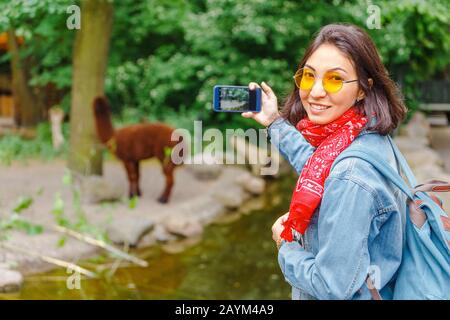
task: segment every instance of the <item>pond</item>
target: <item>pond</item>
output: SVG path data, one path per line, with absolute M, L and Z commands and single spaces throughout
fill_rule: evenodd
M 92 270 L 96 267 L 104 265 L 111 266 L 97 279 L 82 278 L 80 289 L 67 289 L 67 271 L 60 269 L 45 273 L 26 277 L 21 292 L 16 294 L 0 295 L 0 299 L 290 299 L 290 287 L 285 281 L 279 269 L 275 244 L 271 239 L 271 227 L 276 218 L 287 211 L 295 180 L 294 175 L 286 175 L 269 182 L 265 192 L 261 197 L 250 201 L 259 201 L 259 208 L 247 212 L 239 211 L 227 214 L 223 220 L 205 227 L 202 238 L 180 252 L 176 252 L 176 243 L 171 245 L 158 245 L 146 248 L 133 250 L 130 252 L 145 258 L 149 265 L 147 268 L 128 265 L 115 268 L 113 259 L 103 256 L 86 261 L 80 265 Z

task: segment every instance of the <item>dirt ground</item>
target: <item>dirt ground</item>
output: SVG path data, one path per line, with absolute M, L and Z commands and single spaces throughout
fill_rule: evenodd
M 140 182 L 142 194 L 134 208 L 130 208 L 127 197 L 128 184 L 125 172 L 120 162 L 112 160 L 104 163 L 104 177 L 111 185 L 119 187 L 122 191 L 123 197 L 120 201 L 101 204 L 86 204 L 82 205 L 90 224 L 104 230 L 109 230 L 114 238 L 137 237 L 148 229 L 166 223 L 168 219 L 178 228 L 192 228 L 196 231 L 224 211 L 226 206 L 218 202 L 214 196 L 220 193 L 231 192 L 230 198 L 234 198 L 233 194 L 246 194 L 236 182 L 237 178 L 250 173 L 242 167 L 234 166 L 225 166 L 217 179 L 211 180 L 198 180 L 186 166 L 175 169 L 175 182 L 169 204 L 161 204 L 156 200 L 164 188 L 164 178 L 159 164 L 155 161 L 148 161 L 141 164 L 141 178 Z M 25 163 L 16 162 L 9 166 L 0 166 L 0 175 L 2 183 L 0 195 L 0 215 L 4 217 L 12 211 L 21 196 L 29 196 L 33 198 L 33 204 L 20 214 L 25 218 L 46 227 L 55 225 L 55 218 L 52 212 L 58 192 L 64 201 L 64 213 L 74 222 L 76 217 L 72 204 L 73 194 L 71 188 L 63 183 L 66 165 L 63 160 L 55 160 L 47 162 L 32 160 Z M 60 233 L 47 229 L 41 234 L 29 236 L 20 231 L 9 232 L 8 243 L 45 255 L 74 262 L 93 255 L 99 249 L 74 239 L 68 238 L 64 246 L 58 248 L 57 243 L 61 237 Z M 0 248 L 0 264 L 10 264 L 24 274 L 28 274 L 47 270 L 54 267 L 32 255 L 16 253 Z M 170 238 L 175 236 L 163 231 L 159 238 Z M 241 198 L 241 203 L 251 195 Z M 148 245 L 156 239 L 147 240 Z

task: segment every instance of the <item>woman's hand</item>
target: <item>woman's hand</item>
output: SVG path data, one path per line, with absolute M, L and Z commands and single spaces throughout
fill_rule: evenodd
M 287 220 L 289 213 L 288 211 L 287 213 L 278 218 L 275 222 L 272 227 L 272 237 L 275 242 L 279 239 L 281 234 L 284 229 L 284 226 L 281 224 Z
M 281 116 L 278 111 L 278 107 L 277 98 L 270 87 L 264 82 L 261 82 L 261 89 L 262 87 L 261 93 L 262 97 L 261 98 L 261 111 L 257 113 L 255 112 L 246 112 L 242 113 L 242 116 L 248 118 L 252 118 L 264 126 L 268 126 L 275 120 Z M 252 90 L 257 89 L 255 88 L 260 86 L 254 82 L 249 83 L 249 89 Z

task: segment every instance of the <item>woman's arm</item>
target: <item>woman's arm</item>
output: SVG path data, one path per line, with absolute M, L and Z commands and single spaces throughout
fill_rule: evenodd
M 352 180 L 333 177 L 327 180 L 319 214 L 318 227 L 319 248 L 316 256 L 305 250 L 296 241 L 283 243 L 279 251 L 278 260 L 286 280 L 293 286 L 300 288 L 318 299 L 351 299 L 356 292 L 363 286 L 369 270 L 370 260 L 367 243 L 371 220 L 377 210 L 376 203 L 373 193 Z
M 272 143 L 276 146 L 285 159 L 288 160 L 298 173 L 300 173 L 307 160 L 315 150 L 304 138 L 300 132 L 286 121 L 281 119 L 278 109 L 277 98 L 271 88 L 264 82 L 262 82 L 261 86 L 262 98 L 261 96 L 262 105 L 261 112 L 246 112 L 242 113 L 242 116 L 253 119 L 264 126 L 268 127 L 268 133 L 271 138 Z M 249 89 L 253 90 L 260 85 L 253 82 L 249 84 Z
M 279 118 L 266 128 L 272 144 L 275 145 L 282 155 L 291 165 L 296 170 L 299 175 L 308 158 L 314 153 L 315 149 L 303 136 L 298 130 L 284 119 Z

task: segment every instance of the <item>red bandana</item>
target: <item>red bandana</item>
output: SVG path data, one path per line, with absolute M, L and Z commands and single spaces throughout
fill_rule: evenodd
M 315 210 L 320 203 L 324 190 L 324 184 L 334 160 L 344 149 L 348 147 L 357 136 L 367 122 L 367 118 L 359 114 L 355 107 L 351 107 L 338 119 L 325 125 L 320 125 L 312 123 L 307 117 L 299 121 L 297 128 L 311 145 L 317 148 L 307 161 L 302 170 L 292 197 L 288 218 L 283 224 L 284 229 L 280 236 L 287 241 L 293 241 L 292 228 L 303 234 L 307 228 Z

